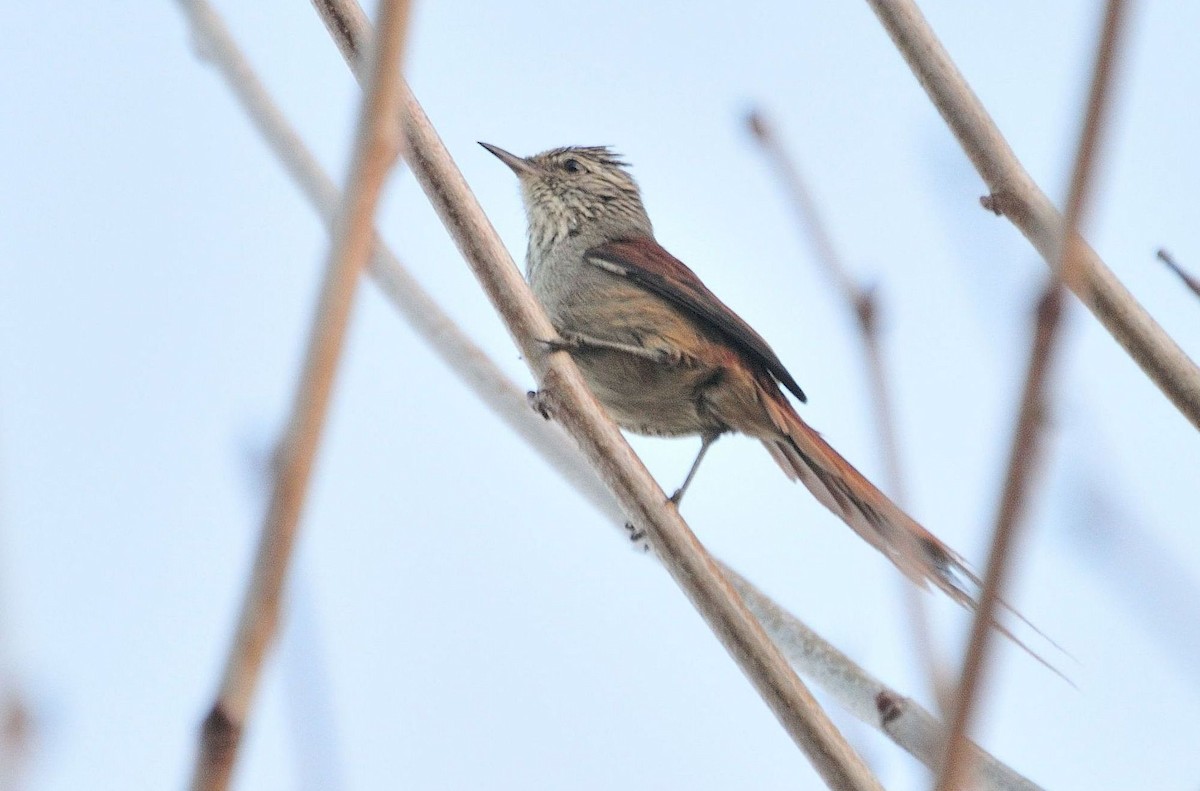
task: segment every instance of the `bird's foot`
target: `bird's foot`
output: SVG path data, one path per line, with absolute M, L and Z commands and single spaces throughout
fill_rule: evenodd
M 626 522 L 624 526 L 629 535 L 629 539 L 636 547 L 644 552 L 649 552 L 651 548 L 647 536 L 647 532 L 643 529 L 638 529 L 630 522 Z
M 553 416 L 549 398 L 543 391 L 540 390 L 536 391 L 528 391 L 526 395 L 527 401 L 531 408 L 546 420 L 551 420 Z

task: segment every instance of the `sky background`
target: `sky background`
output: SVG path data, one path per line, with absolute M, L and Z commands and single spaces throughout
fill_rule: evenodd
M 174 3 L 10 4 L 0 92 L 0 578 L 0 673 L 26 697 L 35 719 L 29 790 L 182 788 L 228 642 L 264 506 L 260 462 L 287 413 L 327 248 L 325 230 L 195 47 Z M 483 139 L 524 155 L 562 144 L 613 144 L 632 162 L 660 240 L 768 339 L 811 398 L 801 413 L 870 477 L 882 477 L 854 325 L 809 253 L 776 180 L 743 127 L 748 108 L 764 108 L 804 173 L 854 274 L 879 287 L 911 513 L 982 568 L 1044 265 L 1008 222 L 978 208 L 985 189 L 865 3 L 416 3 L 406 62 L 415 92 L 517 261 L 524 257 L 524 220 L 513 174 L 474 143 Z M 291 619 L 259 694 L 236 782 L 241 789 L 498 788 L 820 788 L 816 776 L 678 589 L 460 386 L 370 282 L 360 292 L 298 548 Z M 1087 312 L 1072 309 L 1054 411 L 1011 600 L 1075 658 L 1061 662 L 1076 690 L 1009 646 L 1000 650 L 977 736 L 997 756 L 1046 788 L 1195 788 L 1200 772 L 1199 538 L 1195 506 L 1200 438 Z M 1194 358 L 1200 353 L 1200 305 L 1153 257 L 1160 245 L 1200 272 L 1196 219 L 1200 4 L 1179 1 L 1136 4 L 1088 237 L 1118 277 Z M 683 514 L 707 545 L 891 686 L 928 703 L 903 618 L 900 582 L 885 561 L 782 475 L 757 443 L 736 437 L 714 447 L 688 496 Z M 1057 200 L 1064 194 L 1101 8 L 1098 2 L 926 0 L 927 17 L 1033 177 Z M 345 176 L 360 92 L 308 2 L 217 3 L 268 86 L 339 183 Z M 524 386 L 531 377 L 410 174 L 393 177 L 379 220 L 382 235 L 465 330 Z M 833 715 L 891 788 L 922 788 L 928 776 L 893 745 L 833 708 Z M 685 473 L 697 441 L 633 440 L 668 491 Z M 942 656 L 957 664 L 969 619 L 931 595 Z

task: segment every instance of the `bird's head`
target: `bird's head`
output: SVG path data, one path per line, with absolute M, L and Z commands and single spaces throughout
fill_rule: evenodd
M 604 230 L 606 237 L 652 235 L 650 222 L 642 202 L 638 186 L 628 171 L 628 166 L 609 147 L 599 146 L 555 148 L 529 157 L 520 157 L 487 143 L 480 144 L 502 161 L 518 176 L 530 227 L 530 238 L 546 235 L 557 237 L 562 234 L 575 235 L 590 225 Z

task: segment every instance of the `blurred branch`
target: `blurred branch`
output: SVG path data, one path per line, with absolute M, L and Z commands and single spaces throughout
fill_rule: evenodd
M 937 109 L 992 192 L 984 200 L 984 206 L 1007 216 L 1035 247 L 1051 268 L 1057 266 L 1065 236 L 1063 219 L 1048 198 L 1032 180 L 912 0 L 867 0 Z M 1085 241 L 1072 237 L 1074 262 L 1065 283 L 1190 422 L 1200 429 L 1200 370 L 1134 298 Z
M 288 615 L 283 621 L 279 641 L 279 664 L 285 701 L 286 717 L 292 739 L 296 781 L 295 788 L 299 791 L 339 791 L 346 788 L 342 763 L 338 751 L 339 742 L 325 651 L 320 639 L 316 609 L 302 557 L 298 557 L 288 585 Z M 255 509 L 264 503 L 275 471 L 271 444 L 254 437 L 246 437 L 241 445 L 249 494 Z M 205 5 L 205 10 L 210 16 L 204 34 L 209 40 L 197 42 L 206 46 L 213 42 L 213 29 L 223 36 L 226 32 L 220 20 Z M 214 58 L 222 59 L 224 53 L 214 53 Z M 232 45 L 227 37 L 219 43 Z M 329 217 L 336 209 L 336 201 Z
M 878 442 L 884 462 L 888 490 L 893 499 L 903 507 L 907 498 L 899 453 L 899 442 L 892 408 L 893 404 L 879 332 L 879 308 L 876 292 L 857 283 L 850 274 L 834 244 L 817 206 L 794 160 L 779 141 L 772 124 L 758 111 L 752 111 L 747 120 L 749 129 L 775 167 L 789 193 L 799 221 L 812 244 L 818 262 L 840 291 L 845 307 L 856 319 L 872 396 Z M 934 649 L 931 625 L 922 592 L 905 579 L 901 581 L 905 605 L 918 655 L 941 711 L 949 711 L 950 703 L 948 680 Z
M 615 525 L 625 521 L 620 506 L 558 425 L 541 419 L 528 406 L 526 396 L 449 318 L 377 237 L 370 271 L 407 321 L 414 325 L 453 372 L 557 472 Z M 733 570 L 721 564 L 722 570 L 790 662 L 865 722 L 881 730 L 931 768 L 939 757 L 943 728 L 931 715 L 910 703 L 902 727 L 882 723 L 875 699 L 881 694 L 900 701 L 905 698 L 880 683 Z M 258 128 L 326 222 L 331 224 L 341 198 L 336 188 L 273 102 L 218 19 L 206 7 L 204 24 L 196 26 L 198 35 Z M 980 772 L 990 789 L 1035 789 L 1033 785 L 985 753 L 980 753 Z
M 1024 512 L 1032 476 L 1040 461 L 1039 442 L 1048 400 L 1049 381 L 1060 336 L 1065 299 L 1065 283 L 1082 281 L 1084 244 L 1078 230 L 1094 180 L 1094 163 L 1109 101 L 1113 70 L 1126 6 L 1123 0 L 1108 0 L 1098 47 L 1086 112 L 1075 159 L 1065 211 L 1063 240 L 1058 246 L 1062 259 L 1057 261 L 1038 304 L 1036 328 L 1014 435 L 979 607 L 976 612 L 963 665 L 946 747 L 946 755 L 936 787 L 940 791 L 955 791 L 965 783 L 970 765 L 966 740 L 977 708 L 997 605 L 1007 579 L 1019 525 Z
M 674 508 L 592 395 L 569 354 L 546 353 L 535 339 L 555 337 L 554 330 L 411 92 L 403 91 L 403 118 L 407 162 L 529 363 L 541 386 L 540 405 L 564 426 L 617 497 L 630 521 L 646 529 L 656 552 L 788 732 L 832 789 L 877 789 L 881 787 L 808 692 Z M 318 0 L 314 3 L 356 75 L 362 77 L 362 48 L 372 32 L 356 3 Z
M 845 303 L 857 317 L 863 338 L 877 339 L 873 317 L 875 308 L 871 292 L 861 287 L 850 274 L 834 244 L 815 201 L 794 161 L 779 141 L 773 126 L 761 112 L 756 109 L 750 112 L 746 119 L 747 127 L 764 152 L 774 165 L 792 201 L 798 221 L 813 247 L 817 262 L 841 293 Z M 899 479 L 898 466 L 890 471 Z
M 16 688 L 10 681 L 2 693 L 4 697 L 0 701 L 0 791 L 16 791 L 25 787 L 24 783 L 34 728 L 34 719 L 25 701 Z
M 1167 265 L 1184 283 L 1196 296 L 1200 296 L 1200 280 L 1186 271 L 1178 264 L 1170 253 L 1164 249 L 1157 250 L 1157 258 Z
M 381 38 L 370 60 L 368 86 L 362 103 L 347 189 L 335 222 L 325 279 L 310 334 L 303 369 L 283 439 L 271 499 L 233 641 L 215 701 L 203 725 L 191 787 L 196 791 L 228 788 L 241 737 L 268 648 L 276 635 L 286 574 L 342 348 L 357 282 L 373 246 L 373 216 L 387 175 L 398 155 L 401 141 L 396 128 L 401 80 L 399 72 L 408 17 L 407 0 L 385 0 L 380 11 Z M 195 26 L 204 21 L 204 10 L 198 3 L 181 0 L 182 9 Z
M 0 791 L 18 791 L 26 786 L 25 780 L 35 738 L 36 721 L 11 658 L 11 648 L 8 643 L 10 632 L 7 618 L 0 617 Z M 0 495 L 0 503 L 4 502 Z

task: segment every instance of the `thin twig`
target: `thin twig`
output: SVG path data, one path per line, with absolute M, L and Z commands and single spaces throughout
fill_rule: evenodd
M 400 312 L 419 331 L 452 372 L 459 376 L 485 404 L 539 453 L 550 468 L 563 477 L 624 535 L 621 507 L 557 424 L 540 419 L 527 405 L 525 393 L 504 375 L 419 285 L 378 238 L 370 272 Z M 722 570 L 792 664 L 859 718 L 882 732 L 931 768 L 939 758 L 945 728 L 927 712 L 907 701 L 902 718 L 884 721 L 879 712 L 878 699 L 906 701 L 901 694 L 887 688 L 741 576 L 723 564 Z M 272 148 L 325 221 L 331 225 L 342 196 L 271 99 L 217 17 L 199 0 L 195 4 L 207 11 L 204 23 L 195 25 L 198 37 Z M 980 771 L 988 789 L 1029 791 L 1038 788 L 986 753 L 980 753 Z
M 859 311 L 864 299 L 869 299 L 869 292 L 862 288 L 850 274 L 834 244 L 814 199 L 793 159 L 780 143 L 773 126 L 761 112 L 752 110 L 746 120 L 748 129 L 775 166 L 791 199 L 799 223 L 813 247 L 817 262 L 841 293 L 844 301 L 857 316 L 861 328 L 865 322 Z
M 403 115 L 407 162 L 526 358 L 542 389 L 541 405 L 565 427 L 618 498 L 629 520 L 645 529 L 656 552 L 783 725 L 831 788 L 872 789 L 881 787 L 803 685 L 678 514 L 615 426 L 592 396 L 569 354 L 547 353 L 534 339 L 554 337 L 554 331 L 413 95 L 405 91 Z M 362 44 L 370 35 L 368 24 L 355 3 L 316 0 L 317 7 L 353 71 L 360 74 Z
M 1123 0 L 1108 0 L 1097 52 L 1087 108 L 1081 131 L 1065 211 L 1063 241 L 1058 245 L 1061 255 L 1039 301 L 1035 333 L 1028 366 L 980 602 L 974 620 L 959 683 L 944 759 L 936 787 L 940 791 L 955 791 L 964 785 L 972 763 L 966 741 L 977 708 L 997 605 L 1007 579 L 1020 522 L 1024 512 L 1033 473 L 1039 462 L 1039 441 L 1048 400 L 1048 384 L 1058 348 L 1065 300 L 1064 283 L 1082 281 L 1083 242 L 1078 232 L 1094 180 L 1096 154 L 1104 122 L 1126 4 Z
M 870 387 L 877 437 L 884 463 L 887 488 L 893 499 L 903 507 L 906 500 L 906 488 L 899 456 L 899 445 L 893 410 L 893 405 L 879 330 L 879 306 L 875 291 L 859 284 L 850 274 L 837 249 L 797 165 L 779 140 L 771 123 L 759 111 L 752 111 L 747 120 L 750 131 L 775 166 L 791 198 L 798 219 L 812 245 L 818 263 L 836 286 L 842 297 L 845 308 L 855 319 Z M 928 681 L 941 710 L 949 711 L 950 696 L 947 676 L 934 648 L 930 619 L 921 591 L 905 579 L 900 582 L 919 662 L 924 666 Z
M 1192 275 L 1185 270 L 1177 263 L 1172 255 L 1166 249 L 1159 249 L 1157 252 L 1157 258 L 1167 265 L 1184 283 L 1196 296 L 1200 296 L 1200 279 Z
M 983 201 L 986 207 L 1006 215 L 1036 248 L 1048 265 L 1056 267 L 1061 255 L 1064 221 L 1051 202 L 1032 180 L 923 17 L 913 0 L 867 0 L 992 193 Z M 1132 296 L 1090 246 L 1078 240 L 1076 279 L 1066 281 L 1068 286 L 1150 378 L 1195 427 L 1200 428 L 1200 369 Z
M 303 369 L 279 452 L 278 469 L 252 572 L 216 699 L 204 723 L 191 787 L 196 791 L 214 791 L 227 788 L 266 653 L 276 633 L 287 570 L 319 441 L 358 280 L 372 249 L 374 212 L 387 175 L 401 147 L 396 118 L 399 113 L 400 67 L 409 6 L 406 0 L 387 0 L 381 6 L 379 46 L 372 54 L 347 188 L 334 228 L 325 279 L 310 334 Z M 188 19 L 196 19 L 197 5 L 180 0 Z

